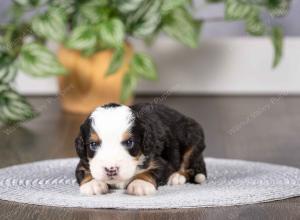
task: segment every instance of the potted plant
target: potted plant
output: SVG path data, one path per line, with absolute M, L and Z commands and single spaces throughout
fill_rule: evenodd
M 193 2 L 189 0 L 89 0 L 82 1 L 69 0 L 14 0 L 9 14 L 9 22 L 0 25 L 0 120 L 6 123 L 22 121 L 32 118 L 35 114 L 33 109 L 26 99 L 14 90 L 13 82 L 18 70 L 36 77 L 58 76 L 60 88 L 62 92 L 72 85 L 72 89 L 61 96 L 62 109 L 75 112 L 86 113 L 99 104 L 110 101 L 130 102 L 132 98 L 132 92 L 136 85 L 139 78 L 154 80 L 158 79 L 154 63 L 147 54 L 136 51 L 130 43 L 130 38 L 137 38 L 149 44 L 162 32 L 191 48 L 197 47 L 200 30 L 204 20 L 196 19 L 192 16 Z M 270 27 L 262 22 L 260 15 L 262 11 L 266 11 L 273 16 L 283 16 L 288 11 L 290 0 L 263 0 L 259 1 L 229 0 L 206 0 L 210 3 L 216 3 L 225 2 L 225 20 L 243 20 L 248 33 L 255 36 L 270 35 L 274 46 L 274 67 L 278 64 L 281 56 L 283 32 L 279 27 Z M 48 42 L 55 42 L 58 46 L 58 50 L 49 49 Z

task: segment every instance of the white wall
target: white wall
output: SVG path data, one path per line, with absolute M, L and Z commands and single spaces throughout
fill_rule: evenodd
M 269 38 L 255 38 L 239 37 L 241 38 L 206 39 L 202 40 L 199 49 L 189 49 L 165 38 L 161 38 L 150 49 L 146 49 L 154 58 L 158 68 L 160 79 L 156 82 L 143 81 L 138 85 L 137 93 L 154 93 L 170 91 L 178 93 L 217 94 L 267 94 L 287 92 L 291 94 L 300 94 L 300 38 L 287 37 L 285 41 L 284 54 L 283 60 L 276 69 L 271 69 L 273 53 L 273 49 Z M 32 78 L 20 73 L 16 83 L 17 88 L 24 94 L 52 94 L 57 92 L 56 79 L 40 79 Z M 138 50 L 146 50 L 139 42 L 135 42 L 135 48 Z
M 167 41 L 163 42 L 161 41 L 150 50 L 151 54 L 154 56 L 160 73 L 160 81 L 157 83 L 152 83 L 146 82 L 141 84 L 138 91 L 143 92 L 163 91 L 176 85 L 175 91 L 186 93 L 217 94 L 266 94 L 287 92 L 295 94 L 300 93 L 300 38 L 289 38 L 285 39 L 284 56 L 281 63 L 276 69 L 272 69 L 273 48 L 269 38 L 225 38 L 221 39 L 203 40 L 199 48 L 195 50 L 190 50 Z

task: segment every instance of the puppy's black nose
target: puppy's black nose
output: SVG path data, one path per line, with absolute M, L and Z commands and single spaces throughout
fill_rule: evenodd
M 119 167 L 104 167 L 104 169 L 106 173 L 107 176 L 112 177 L 118 175 Z

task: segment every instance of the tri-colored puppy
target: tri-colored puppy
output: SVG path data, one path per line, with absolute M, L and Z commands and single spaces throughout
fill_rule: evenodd
M 158 186 L 167 184 L 172 185 L 178 185 L 188 182 L 201 184 L 206 178 L 206 169 L 202 153 L 205 147 L 203 130 L 199 124 L 194 120 L 185 116 L 174 110 L 162 105 L 154 104 L 138 104 L 129 107 L 112 103 L 96 108 L 80 127 L 80 133 L 75 142 L 76 146 L 76 150 L 80 160 L 76 170 L 76 177 L 82 194 L 89 195 L 95 195 L 107 193 L 110 188 L 125 188 L 128 194 L 137 195 L 149 195 L 155 193 Z

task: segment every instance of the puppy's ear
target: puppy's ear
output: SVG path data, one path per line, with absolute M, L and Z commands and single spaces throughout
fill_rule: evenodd
M 75 146 L 77 154 L 81 159 L 85 159 L 86 157 L 86 151 L 85 146 L 82 135 L 81 136 L 81 131 L 80 133 L 75 140 Z
M 80 132 L 76 139 L 75 140 L 75 145 L 76 151 L 79 157 L 84 160 L 87 160 L 87 156 L 86 143 L 89 137 L 91 129 L 91 119 L 89 118 L 87 118 L 84 123 L 80 126 Z

